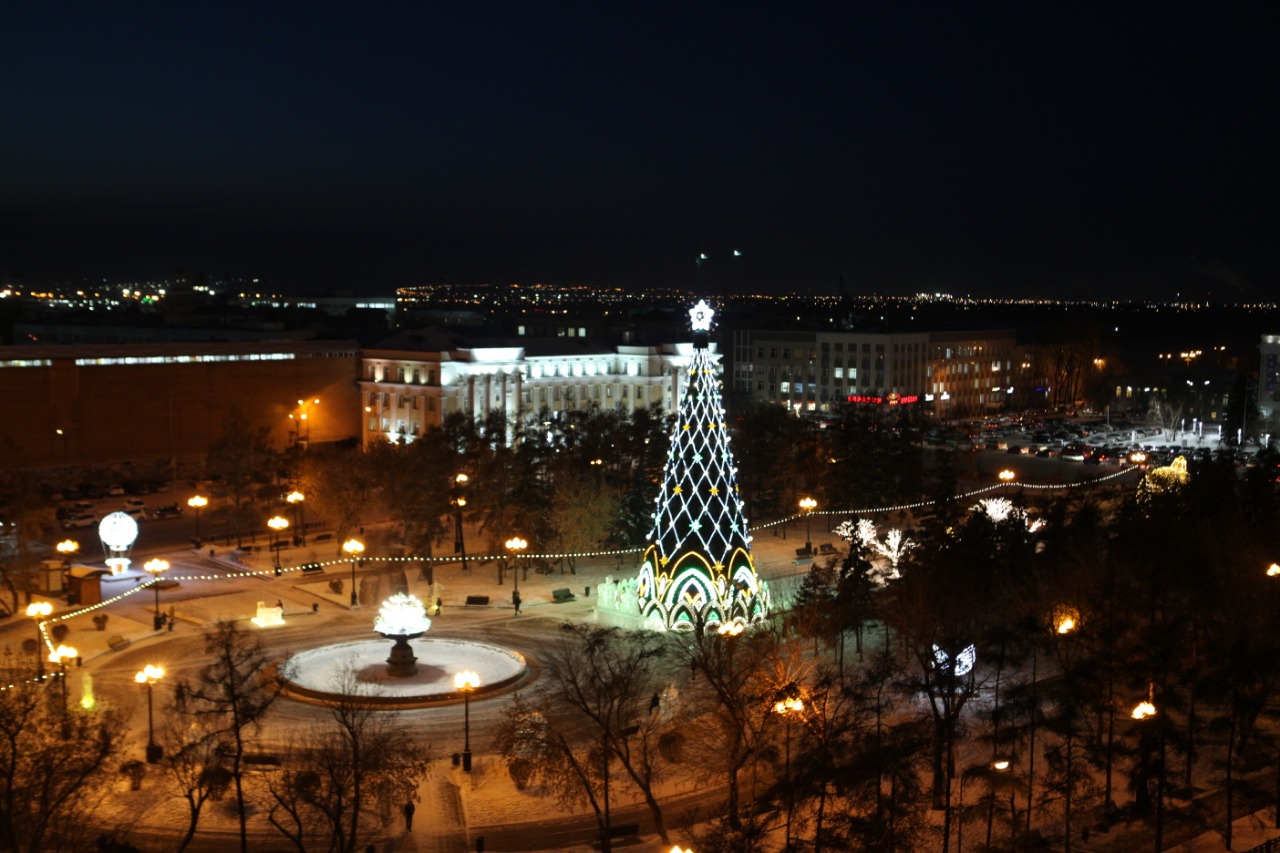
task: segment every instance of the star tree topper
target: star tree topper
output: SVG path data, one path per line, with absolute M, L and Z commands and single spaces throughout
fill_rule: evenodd
M 705 300 L 699 300 L 689 311 L 693 331 L 709 331 L 713 317 L 715 312 L 708 304 Z

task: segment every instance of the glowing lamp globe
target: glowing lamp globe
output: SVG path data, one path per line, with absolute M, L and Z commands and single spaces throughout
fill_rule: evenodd
M 101 541 L 113 551 L 126 551 L 131 547 L 138 535 L 138 526 L 136 520 L 124 512 L 114 512 L 107 515 L 100 523 L 98 530 Z

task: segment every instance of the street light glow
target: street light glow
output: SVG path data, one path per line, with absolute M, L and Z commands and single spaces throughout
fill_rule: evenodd
M 1003 482 L 1008 483 L 1013 481 L 1017 478 L 1015 472 L 1009 469 L 1004 469 L 999 472 L 998 479 Z
M 137 672 L 134 677 L 135 682 L 139 684 L 153 684 L 164 677 L 165 671 L 163 667 L 157 665 L 147 664 L 142 671 Z
M 1141 720 L 1153 716 L 1157 713 L 1156 709 L 1152 702 L 1145 700 L 1137 704 L 1131 714 L 1132 718 L 1136 720 Z
M 454 684 L 455 688 L 461 691 L 468 691 L 476 689 L 480 683 L 480 679 L 477 673 L 473 671 L 462 671 L 455 674 L 454 679 Z
M 187 501 L 188 506 L 194 509 L 198 510 L 204 507 L 208 504 L 208 499 L 200 495 L 195 495 Z
M 25 613 L 29 617 L 37 618 L 49 616 L 52 611 L 52 604 L 48 602 L 33 602 L 26 607 Z

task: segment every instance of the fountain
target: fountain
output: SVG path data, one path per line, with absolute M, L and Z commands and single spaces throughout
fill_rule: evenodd
M 387 708 L 419 707 L 444 702 L 463 702 L 466 697 L 453 682 L 456 674 L 467 670 L 478 674 L 481 686 L 472 691 L 476 696 L 504 689 L 524 677 L 527 670 L 526 660 L 520 653 L 488 643 L 450 638 L 421 639 L 431 626 L 424 603 L 410 594 L 398 593 L 383 601 L 372 629 L 383 638 L 337 643 L 299 652 L 278 673 L 285 695 L 298 699 L 330 704 L 350 701 L 354 695 L 363 706 Z M 388 656 L 385 640 L 394 641 Z
M 425 606 L 413 595 L 406 593 L 395 593 L 382 604 L 373 629 L 385 638 L 393 640 L 394 644 L 387 661 L 386 673 L 391 677 L 402 678 L 417 675 L 416 656 L 407 641 L 421 637 L 430 627 L 431 623 L 426 614 Z

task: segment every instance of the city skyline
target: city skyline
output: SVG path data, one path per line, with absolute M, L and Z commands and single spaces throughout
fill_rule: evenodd
M 31 283 L 82 276 L 160 276 L 179 268 L 258 277 L 283 293 L 344 289 L 367 294 L 444 280 L 699 288 L 712 295 L 734 291 L 832 293 L 918 293 L 1255 300 L 1268 294 L 1279 265 L 1273 248 L 1275 179 L 1263 168 L 1266 144 L 1278 121 L 1272 97 L 1274 9 L 1210 10 L 1154 18 L 1096 7 L 1065 10 L 1023 9 L 979 18 L 950 8 L 716 14 L 707 10 L 538 14 L 521 6 L 440 11 L 392 5 L 362 17 L 309 8 L 305 19 L 284 8 L 78 10 L 68 17 L 37 7 L 4 11 L 1 41 L 9 58 L 0 93 L 14 119 L 0 159 L 0 279 Z

